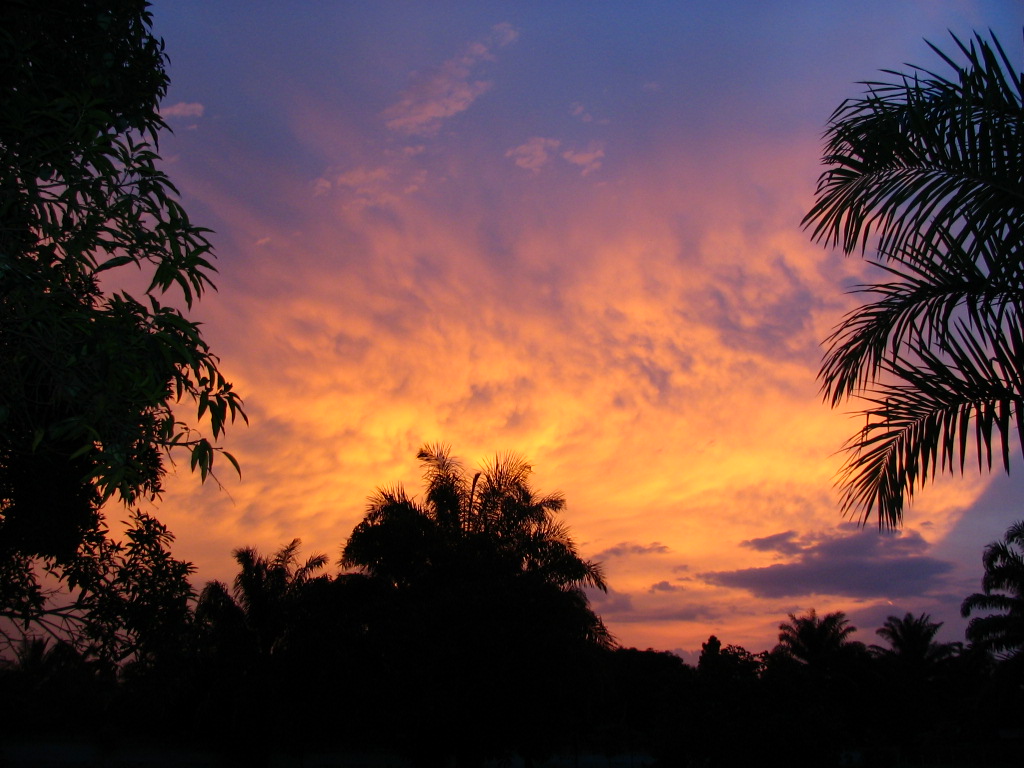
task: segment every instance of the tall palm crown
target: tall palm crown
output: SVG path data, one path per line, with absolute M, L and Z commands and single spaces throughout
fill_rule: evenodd
M 819 616 L 813 608 L 807 614 L 800 616 L 788 613 L 788 621 L 779 625 L 779 643 L 777 650 L 812 667 L 828 666 L 847 646 L 856 645 L 848 638 L 856 631 L 843 612 L 834 612 Z
M 299 539 L 294 539 L 270 557 L 262 555 L 253 547 L 238 548 L 232 553 L 240 568 L 230 593 L 224 584 L 217 581 L 209 582 L 201 593 L 197 611 L 202 620 L 212 624 L 219 631 L 242 631 L 242 627 L 253 635 L 260 652 L 266 654 L 275 652 L 284 641 L 303 587 L 327 564 L 327 556 L 322 554 L 311 555 L 302 565 L 298 562 Z
M 354 530 L 343 551 L 342 564 L 400 584 L 416 578 L 425 569 L 442 565 L 455 551 L 468 556 L 474 548 L 484 547 L 489 555 L 514 565 L 520 572 L 569 590 L 586 586 L 607 590 L 600 565 L 580 558 L 566 526 L 553 517 L 566 506 L 561 493 L 539 495 L 530 484 L 531 465 L 514 454 L 498 455 L 470 478 L 446 446 L 424 446 L 417 455 L 424 465 L 425 499 L 422 504 L 408 498 L 402 487 L 379 489 L 369 500 L 366 517 Z
M 942 626 L 942 622 L 933 622 L 929 614 L 923 613 L 916 617 L 908 612 L 902 617 L 888 616 L 882 627 L 876 630 L 876 634 L 886 640 L 890 647 L 870 646 L 873 652 L 881 657 L 895 658 L 910 664 L 926 665 L 948 657 L 954 652 L 955 645 L 948 643 L 937 643 L 934 639 L 938 631 Z
M 976 616 L 970 620 L 967 630 L 967 638 L 979 646 L 1016 657 L 1024 656 L 1024 521 L 1018 521 L 1009 528 L 1003 540 L 989 544 L 984 551 L 983 560 L 985 571 L 982 583 L 983 592 L 973 594 L 964 600 L 961 610 L 964 617 L 979 611 L 997 611 L 987 616 Z
M 993 443 L 1008 468 L 1012 425 L 1024 436 L 1024 329 L 1020 326 L 1024 292 L 1024 100 L 1021 77 L 997 39 L 978 36 L 966 43 L 953 37 L 964 64 L 930 46 L 953 71 L 947 76 L 914 66 L 909 73 L 887 71 L 895 81 L 866 83 L 866 95 L 843 103 L 832 115 L 826 134 L 825 171 L 819 179 L 815 204 L 804 220 L 814 239 L 849 253 L 877 249 L 877 266 L 886 273 L 882 282 L 858 287 L 871 300 L 846 316 L 831 336 L 820 374 L 824 396 L 834 406 L 855 394 L 867 400 L 865 426 L 846 443 L 849 458 L 841 473 L 844 511 L 869 519 L 876 513 L 880 527 L 901 524 L 904 504 L 938 469 L 963 472 L 969 443 L 977 450 L 979 467 L 992 464 Z
M 540 494 L 530 484 L 531 465 L 514 454 L 498 455 L 470 477 L 445 445 L 423 447 L 417 455 L 424 467 L 425 497 L 422 502 L 409 498 L 401 486 L 379 489 L 370 497 L 365 518 L 356 526 L 342 552 L 342 565 L 381 579 L 397 587 L 444 583 L 516 583 L 557 590 L 586 624 L 586 633 L 601 645 L 611 641 L 601 621 L 590 611 L 583 587 L 607 589 L 600 564 L 581 558 L 566 526 L 553 517 L 566 506 L 562 493 Z

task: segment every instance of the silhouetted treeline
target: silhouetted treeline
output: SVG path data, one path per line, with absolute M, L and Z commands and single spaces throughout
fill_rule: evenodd
M 146 519 L 108 569 L 100 600 L 80 599 L 69 606 L 82 615 L 61 625 L 68 606 L 40 611 L 32 624 L 12 613 L 0 623 L 0 746 L 13 741 L 84 742 L 101 747 L 196 748 L 219 756 L 224 765 L 257 766 L 291 756 L 301 764 L 311 753 L 353 754 L 379 752 L 417 766 L 477 766 L 489 760 L 535 766 L 554 756 L 581 763 L 583 756 L 632 755 L 631 765 L 714 767 L 785 764 L 789 766 L 1017 766 L 1024 746 L 1024 523 L 985 549 L 983 591 L 964 600 L 963 612 L 997 611 L 971 620 L 966 644 L 936 642 L 939 625 L 926 614 L 889 617 L 876 632 L 881 644 L 865 645 L 843 612 L 791 614 L 779 625 L 778 645 L 757 655 L 709 636 L 695 667 L 670 653 L 617 647 L 583 589 L 605 589 L 601 566 L 580 557 L 566 528 L 553 517 L 565 504 L 561 494 L 539 494 L 529 485 L 529 465 L 508 454 L 470 476 L 442 447 L 421 450 L 427 488 L 423 501 L 411 500 L 400 487 L 378 490 L 342 551 L 343 573 L 328 576 L 323 554 L 300 560 L 297 538 L 268 557 L 247 546 L 233 552 L 238 571 L 231 585 L 210 581 L 198 596 L 180 585 L 188 566 L 169 557 L 167 530 Z
M 539 765 L 548 755 L 641 754 L 663 766 L 724 766 L 764 764 L 764 755 L 782 756 L 792 766 L 1015 765 L 1019 759 L 1024 693 L 1020 662 L 999 661 L 984 651 L 951 646 L 941 653 L 912 655 L 904 649 L 868 647 L 845 638 L 811 647 L 784 640 L 772 651 L 755 655 L 710 637 L 695 668 L 669 652 L 608 647 L 567 631 L 523 594 L 501 593 L 499 583 L 475 582 L 462 593 L 409 593 L 365 574 L 297 575 L 299 567 L 248 595 L 208 586 L 188 624 L 179 628 L 180 643 L 141 663 L 129 663 L 116 676 L 92 665 L 69 647 L 51 641 L 26 644 L 3 671 L 0 722 L 3 739 L 69 740 L 114 745 L 190 746 L 220 753 L 226 764 L 260 765 L 271 755 L 386 750 L 421 765 L 470 764 L 515 755 Z M 793 616 L 783 627 L 828 617 Z

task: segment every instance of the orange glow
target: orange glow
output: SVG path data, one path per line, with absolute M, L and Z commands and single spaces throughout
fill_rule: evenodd
M 810 241 L 799 225 L 814 196 L 823 121 L 844 94 L 815 79 L 814 121 L 793 119 L 784 110 L 806 111 L 809 97 L 797 83 L 779 84 L 781 130 L 745 123 L 727 88 L 709 97 L 677 73 L 641 77 L 627 93 L 637 111 L 663 109 L 673 116 L 635 140 L 621 127 L 631 116 L 578 95 L 521 127 L 492 116 L 512 91 L 505 81 L 537 30 L 497 17 L 490 28 L 428 61 L 382 64 L 370 107 L 323 98 L 297 75 L 291 88 L 268 94 L 294 159 L 243 148 L 246 135 L 211 98 L 188 112 L 199 128 L 175 135 L 171 171 L 197 221 L 206 210 L 216 219 L 220 291 L 199 308 L 208 339 L 246 401 L 252 425 L 229 433 L 228 447 L 243 465 L 241 482 L 222 469 L 223 491 L 178 469 L 157 512 L 178 536 L 178 554 L 197 562 L 200 579 L 231 579 L 230 550 L 248 544 L 269 551 L 298 536 L 306 550 L 337 556 L 375 486 L 399 483 L 418 493 L 417 448 L 425 442 L 445 441 L 471 466 L 499 451 L 517 451 L 532 461 L 540 490 L 562 490 L 568 499 L 567 519 L 584 556 L 603 558 L 613 594 L 597 603 L 612 632 L 626 645 L 694 651 L 711 633 L 756 652 L 771 646 L 785 613 L 813 606 L 823 611 L 885 604 L 885 598 L 822 593 L 772 599 L 708 582 L 706 574 L 795 561 L 749 542 L 791 531 L 805 537 L 835 535 L 841 523 L 833 481 L 855 421 L 821 403 L 816 380 L 822 341 L 855 300 L 843 288 L 865 275 L 863 261 L 838 257 Z M 987 487 L 987 478 L 971 476 L 922 493 L 908 517 L 908 532 L 940 543 Z M 905 49 L 888 42 L 875 67 L 898 65 Z M 690 98 L 711 100 L 705 129 L 687 106 Z M 199 105 L 198 83 L 181 76 L 182 103 Z M 870 75 L 857 58 L 841 72 L 844 84 Z M 906 25 L 901 45 L 923 33 Z M 859 638 L 871 643 L 873 627 L 863 626 Z

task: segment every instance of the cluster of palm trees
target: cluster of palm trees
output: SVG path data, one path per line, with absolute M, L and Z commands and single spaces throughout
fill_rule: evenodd
M 746 765 L 799 739 L 805 750 L 789 760 L 795 765 L 831 765 L 860 756 L 867 764 L 934 759 L 958 752 L 1001 766 L 1007 746 L 998 739 L 1024 705 L 1024 638 L 1019 631 L 1024 610 L 1024 523 L 986 549 L 984 590 L 964 601 L 965 612 L 999 611 L 972 624 L 969 645 L 936 641 L 939 625 L 926 614 L 889 617 L 877 631 L 881 644 L 866 646 L 842 612 L 791 614 L 780 626 L 777 647 L 758 655 L 710 637 L 695 668 L 673 654 L 616 647 L 579 589 L 605 586 L 599 567 L 580 558 L 567 534 L 552 518 L 564 503 L 558 494 L 543 495 L 530 488 L 526 463 L 508 455 L 470 475 L 443 449 L 421 451 L 428 488 L 421 502 L 394 488 L 377 492 L 343 552 L 350 571 L 330 577 L 324 555 L 301 557 L 298 539 L 267 556 L 248 546 L 234 551 L 238 572 L 232 584 L 209 582 L 197 600 L 191 625 L 175 634 L 185 642 L 176 649 L 164 645 L 144 663 L 125 667 L 119 679 L 99 677 L 71 647 L 30 641 L 22 646 L 20 663 L 0 673 L 0 729 L 9 737 L 37 731 L 43 715 L 68 717 L 68 731 L 79 738 L 108 739 L 129 719 L 136 739 L 205 745 L 244 765 L 259 765 L 275 752 L 387 750 L 427 766 L 455 758 L 460 766 L 513 754 L 536 760 L 553 753 L 646 753 L 670 765 Z M 902 714 L 898 726 L 875 711 L 880 699 Z M 75 720 L 87 708 L 103 717 Z
M 602 654 L 614 646 L 612 637 L 589 604 L 584 588 L 607 589 L 600 566 L 581 557 L 566 527 L 555 517 L 566 505 L 561 493 L 541 494 L 530 484 L 531 465 L 513 454 L 500 455 L 470 475 L 445 446 L 425 446 L 417 455 L 424 468 L 425 493 L 420 501 L 400 487 L 381 487 L 370 497 L 366 514 L 345 543 L 340 563 L 346 571 L 334 577 L 325 573 L 328 557 L 316 554 L 302 560 L 298 538 L 268 557 L 249 547 L 234 550 L 238 571 L 232 586 L 212 581 L 200 592 L 195 611 L 195 659 L 206 692 L 197 697 L 204 711 L 230 711 L 260 734 L 308 733 L 324 714 L 336 708 L 331 696 L 313 682 L 318 679 L 359 691 L 359 707 L 346 707 L 344 731 L 350 740 L 369 746 L 392 745 L 410 755 L 444 757 L 456 744 L 460 761 L 471 763 L 506 749 L 529 755 L 552 748 L 560 736 L 533 726 L 539 690 L 547 707 L 564 708 L 566 723 L 583 715 L 572 703 Z M 302 692 L 303 713 L 268 719 L 259 705 L 270 691 Z M 367 714 L 387 709 L 387 722 Z

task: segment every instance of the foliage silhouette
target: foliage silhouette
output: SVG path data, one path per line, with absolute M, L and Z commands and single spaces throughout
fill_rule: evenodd
M 898 661 L 903 665 L 924 670 L 934 666 L 939 662 L 949 658 L 958 650 L 956 644 L 935 642 L 935 636 L 943 622 L 932 622 L 929 614 L 923 613 L 916 617 L 908 612 L 903 617 L 889 616 L 876 633 L 888 642 L 888 648 L 876 645 L 870 646 L 870 650 L 878 656 Z
M 195 633 L 182 654 L 162 653 L 114 678 L 69 645 L 38 639 L 15 643 L 12 660 L 0 663 L 0 744 L 30 735 L 47 739 L 55 719 L 68 739 L 101 745 L 131 743 L 158 750 L 191 746 L 213 751 L 223 764 L 260 765 L 309 759 L 357 762 L 372 753 L 393 762 L 399 749 L 416 764 L 478 764 L 488 756 L 528 764 L 556 751 L 562 763 L 625 754 L 661 765 L 745 766 L 781 753 L 792 766 L 842 765 L 858 759 L 865 765 L 1017 765 L 1014 742 L 999 735 L 1019 727 L 1022 688 L 980 648 L 967 648 L 934 665 L 927 677 L 908 675 L 897 659 L 918 654 L 935 625 L 924 616 L 890 617 L 878 634 L 894 636 L 903 653 L 857 653 L 846 618 L 838 614 L 790 616 L 785 624 L 829 639 L 798 646 L 832 648 L 825 655 L 800 652 L 805 658 L 832 658 L 831 663 L 803 662 L 781 649 L 758 655 L 709 637 L 695 669 L 670 652 L 548 643 L 535 620 L 521 633 L 514 592 L 493 593 L 498 581 L 477 592 L 457 589 L 448 603 L 416 584 L 399 586 L 366 574 L 323 575 L 314 567 L 302 578 L 296 543 L 267 558 L 249 549 L 265 578 L 252 593 L 289 594 L 285 634 L 263 654 L 245 622 L 245 612 L 226 587 L 196 606 Z M 241 642 L 231 646 L 228 635 L 208 632 L 224 605 L 233 606 L 242 622 Z M 899 723 L 878 715 L 878 701 L 900 714 Z M 459 625 L 459 609 L 471 619 Z
M 865 425 L 845 446 L 850 455 L 841 473 L 844 511 L 867 520 L 877 514 L 879 527 L 900 525 L 906 501 L 938 471 L 963 472 L 970 443 L 977 449 L 979 468 L 991 468 L 994 451 L 1008 470 L 1012 428 L 1024 435 L 1024 332 L 1021 322 L 1024 276 L 1020 233 L 1024 224 L 1024 148 L 1021 144 L 1022 80 L 997 39 L 978 36 L 968 42 L 952 37 L 964 64 L 931 46 L 952 72 L 945 75 L 914 66 L 909 73 L 887 71 L 894 81 L 868 82 L 866 95 L 846 101 L 832 114 L 826 134 L 825 171 L 818 180 L 817 201 L 804 220 L 815 240 L 839 247 L 847 254 L 874 246 L 887 280 L 857 288 L 871 300 L 849 314 L 831 335 L 820 375 L 823 393 L 834 407 L 854 394 L 866 398 Z
M 565 526 L 553 518 L 566 504 L 561 494 L 540 494 L 529 484 L 530 466 L 514 454 L 499 456 L 470 477 L 445 446 L 426 446 L 417 455 L 423 465 L 426 493 L 422 503 L 408 497 L 401 487 L 379 489 L 370 499 L 365 518 L 353 531 L 343 550 L 342 565 L 357 570 L 387 590 L 390 620 L 379 625 L 377 634 L 393 668 L 381 685 L 402 691 L 398 707 L 389 701 L 395 716 L 416 724 L 407 734 L 407 750 L 439 759 L 457 744 L 459 762 L 468 765 L 511 748 L 534 757 L 554 748 L 566 735 L 562 731 L 585 711 L 578 693 L 587 688 L 591 667 L 613 640 L 590 606 L 583 587 L 607 589 L 599 566 L 580 558 Z M 538 696 L 561 715 L 563 729 L 536 727 Z
M 135 512 L 129 520 L 124 542 L 109 539 L 101 529 L 80 546 L 77 558 L 58 573 L 67 589 L 43 589 L 33 578 L 24 583 L 0 583 L 0 612 L 8 621 L 0 627 L 0 642 L 8 650 L 39 636 L 53 638 L 60 648 L 65 644 L 109 674 L 126 662 L 138 666 L 154 666 L 164 655 L 174 655 L 189 633 L 192 619 L 191 604 L 195 596 L 188 579 L 193 570 L 192 564 L 175 559 L 169 552 L 173 537 L 163 524 L 143 512 Z M 24 577 L 31 565 L 16 561 L 9 568 L 17 577 Z
M 1024 521 L 1017 521 L 1007 531 L 1003 540 L 990 543 L 985 549 L 983 557 L 985 572 L 982 582 L 982 592 L 970 595 L 962 603 L 961 612 L 964 617 L 982 611 L 997 611 L 984 616 L 974 616 L 969 622 L 966 633 L 969 640 L 980 647 L 1003 654 L 1011 658 L 1024 658 Z
M 560 594 L 562 601 L 575 609 L 583 637 L 607 648 L 613 641 L 599 618 L 590 611 L 583 590 L 584 586 L 607 591 L 600 565 L 581 559 L 565 525 L 553 518 L 566 504 L 562 494 L 538 495 L 529 483 L 530 465 L 513 454 L 500 455 L 470 478 L 445 446 L 425 446 L 417 455 L 423 464 L 427 494 L 422 505 L 408 498 L 401 487 L 380 489 L 370 498 L 365 519 L 357 525 L 343 549 L 342 566 L 355 568 L 398 587 L 408 587 L 437 578 L 514 578 L 520 584 L 549 589 Z
M 221 372 L 198 326 L 164 296 L 189 308 L 214 284 L 208 231 L 191 223 L 166 175 L 158 168 L 157 133 L 167 127 L 157 110 L 168 85 L 163 42 L 152 35 L 149 9 L 143 0 L 105 0 L 97 2 L 11 0 L 5 3 L 0 45 L 0 275 L 0 523 L 0 558 L 6 575 L 4 606 L 15 605 L 19 622 L 30 619 L 29 608 L 40 605 L 40 569 L 77 589 L 107 577 L 103 572 L 85 573 L 106 543 L 101 503 L 116 497 L 128 505 L 161 492 L 166 460 L 183 453 L 205 481 L 220 450 L 214 443 L 233 419 L 246 417 L 239 398 Z M 144 275 L 144 296 L 111 290 L 128 266 Z M 195 430 L 200 421 L 209 425 L 209 438 Z M 196 409 L 189 418 L 180 411 L 186 402 Z
M 799 616 L 788 614 L 788 621 L 779 624 L 779 643 L 776 649 L 781 653 L 811 668 L 826 669 L 847 652 L 863 649 L 862 644 L 849 640 L 850 635 L 856 632 L 856 628 L 851 625 L 843 612 L 834 612 L 819 616 L 812 607 L 806 614 Z

